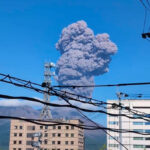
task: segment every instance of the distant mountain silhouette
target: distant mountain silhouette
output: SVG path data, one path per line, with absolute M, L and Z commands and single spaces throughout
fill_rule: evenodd
M 40 114 L 40 110 L 36 110 L 31 107 L 27 106 L 20 106 L 15 107 L 0 107 L 0 115 L 5 115 L 22 117 L 29 118 L 38 118 Z M 106 136 L 104 132 L 100 130 L 98 131 L 89 131 L 85 130 L 85 150 L 99 150 L 101 146 L 105 143 L 106 143 Z M 77 111 L 73 109 L 59 108 L 52 108 L 51 111 L 54 119 L 62 118 L 69 119 L 81 119 L 86 124 L 91 125 L 91 123 L 83 118 L 81 116 Z M 4 119 L 0 120 L 0 150 L 8 150 L 9 142 L 9 136 L 10 120 L 7 120 Z

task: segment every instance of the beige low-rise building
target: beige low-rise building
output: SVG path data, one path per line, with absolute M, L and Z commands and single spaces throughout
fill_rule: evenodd
M 11 120 L 10 131 L 10 137 L 9 150 L 37 150 L 35 149 L 44 150 L 84 150 L 84 130 L 80 128 L 74 126 L 68 125 L 60 125 L 46 126 L 38 125 L 33 123 L 17 120 Z M 60 122 L 74 124 L 79 125 L 83 124 L 83 122 L 79 120 L 69 120 L 65 121 L 63 120 L 59 120 Z

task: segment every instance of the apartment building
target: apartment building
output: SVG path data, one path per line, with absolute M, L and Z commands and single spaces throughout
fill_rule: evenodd
M 84 150 L 84 130 L 70 125 L 62 125 L 48 126 L 44 126 L 38 125 L 28 122 L 17 120 L 11 120 L 10 131 L 10 137 L 9 150 L 37 150 L 35 149 L 44 150 Z M 80 120 L 66 120 L 68 121 L 62 120 L 57 120 L 57 121 L 65 123 L 77 124 L 78 125 L 82 124 L 84 123 Z
M 122 143 L 127 149 L 132 150 L 150 150 L 150 135 L 141 135 L 133 133 L 122 133 L 121 139 Z M 124 109 L 120 112 L 123 114 L 129 115 L 137 118 L 135 119 L 130 119 L 126 117 L 121 117 L 121 123 L 122 129 L 124 129 L 142 132 L 145 133 L 150 133 L 150 122 L 139 119 L 140 116 L 132 114 L 132 113 L 127 110 Z M 146 117 L 150 117 L 150 100 L 136 100 L 131 99 L 133 100 L 122 100 L 121 102 L 123 106 L 142 112 L 146 113 Z M 119 117 L 115 117 L 107 115 L 107 127 L 110 128 L 119 129 Z M 107 135 L 107 150 L 120 150 L 120 146 L 117 141 L 114 140 L 111 136 Z M 115 114 L 118 114 L 119 112 L 120 111 L 116 108 L 109 108 L 107 112 Z M 119 137 L 119 133 L 117 133 L 109 131 L 108 133 L 118 140 L 120 140 Z M 109 100 L 108 103 L 119 103 L 118 100 Z M 125 150 L 124 146 L 123 148 L 122 146 L 122 150 Z

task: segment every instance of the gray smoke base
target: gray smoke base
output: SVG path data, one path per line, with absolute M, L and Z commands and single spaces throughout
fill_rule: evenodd
M 109 36 L 109 35 L 105 33 L 103 34 L 98 34 L 95 36 L 93 32 L 89 27 L 88 29 L 86 22 L 84 21 L 79 21 L 75 23 L 74 23 L 63 29 L 59 40 L 56 44 L 56 49 L 60 51 L 61 55 L 56 65 L 56 69 L 57 79 L 59 85 L 94 85 L 94 76 L 98 76 L 108 72 L 109 62 L 110 64 L 111 59 L 111 55 L 113 55 L 117 52 L 117 47 L 114 43 L 110 41 Z M 73 93 L 90 97 L 92 96 L 93 88 L 77 88 L 73 89 L 62 89 Z

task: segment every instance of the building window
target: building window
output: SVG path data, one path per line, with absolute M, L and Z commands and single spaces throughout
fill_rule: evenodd
M 16 150 L 16 148 L 13 148 L 13 150 Z
M 22 135 L 22 133 L 19 133 L 20 138 Z
M 53 129 L 56 129 L 56 126 L 54 124 Z
M 150 145 L 146 145 L 145 148 L 150 148 Z
M 23 126 L 20 126 L 20 129 L 23 129 Z
M 57 144 L 61 144 L 61 141 L 57 141 Z
M 150 137 L 146 138 L 144 139 L 146 140 L 150 140 Z
M 118 147 L 118 144 L 109 144 L 109 147 Z
M 133 117 L 136 118 L 141 118 L 141 116 L 139 115 L 133 114 Z
M 19 141 L 19 144 L 22 144 L 22 141 Z
M 143 125 L 145 123 L 143 122 L 133 122 L 133 125 Z
M 150 133 L 150 130 L 145 130 L 145 133 Z
M 150 118 L 150 114 L 146 114 L 146 115 L 143 116 L 146 117 Z
M 133 140 L 144 140 L 144 137 L 133 137 Z
M 27 133 L 27 138 L 29 138 L 33 137 L 33 133 Z
M 55 133 L 52 133 L 52 137 L 55 137 Z
M 40 129 L 43 129 L 43 126 L 40 126 Z
M 65 141 L 65 144 L 68 145 L 68 141 Z
M 18 148 L 18 150 L 21 150 L 21 148 Z
M 14 129 L 17 129 L 18 127 L 19 126 L 14 126 Z
M 55 143 L 55 141 L 52 141 L 53 146 Z
M 18 141 L 13 141 L 13 144 L 16 144 L 17 142 Z
M 45 129 L 48 129 L 48 126 L 45 126 Z
M 71 145 L 75 144 L 74 143 L 74 141 L 71 141 Z
M 26 145 L 32 145 L 34 143 L 31 141 L 26 141 Z
M 72 131 L 74 128 L 74 126 L 71 126 Z
M 61 129 L 61 126 L 58 126 L 58 129 Z
M 133 148 L 145 148 L 145 146 L 143 145 L 133 145 Z
M 27 130 L 35 130 L 35 126 L 27 126 Z
M 74 135 L 75 134 L 71 133 L 71 137 L 74 137 Z
M 142 133 L 143 131 L 143 129 L 134 129 L 133 131 Z
M 67 131 L 69 128 L 69 126 L 66 126 Z
M 109 124 L 112 125 L 118 125 L 118 122 L 116 121 L 109 121 Z
M 44 137 L 48 137 L 48 133 L 45 133 Z
M 58 133 L 58 137 L 61 137 L 61 135 L 62 134 Z
M 145 122 L 145 125 L 150 125 L 150 122 Z
M 46 140 L 44 140 L 44 144 L 47 144 L 49 142 Z
M 14 133 L 15 138 L 17 135 L 17 133 Z
M 69 135 L 68 133 L 65 134 L 67 138 Z
M 116 136 L 111 137 L 113 136 L 109 136 L 110 141 L 111 140 L 114 140 L 115 137 L 116 140 L 120 139 L 118 138 L 120 137 Z

